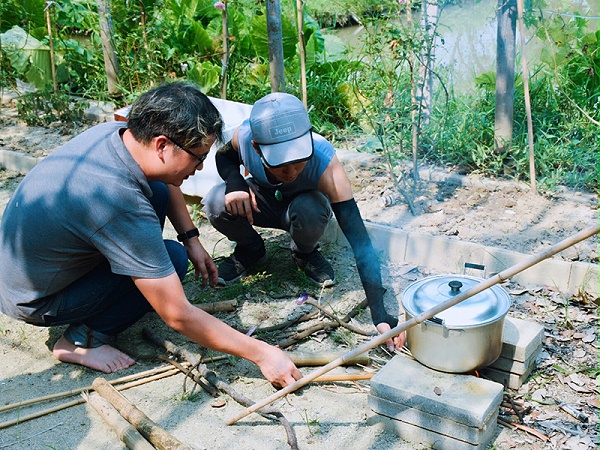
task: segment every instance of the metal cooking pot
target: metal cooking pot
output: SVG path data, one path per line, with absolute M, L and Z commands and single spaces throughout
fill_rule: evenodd
M 445 372 L 456 373 L 469 372 L 486 366 L 494 362 L 501 354 L 504 319 L 511 305 L 509 294 L 497 284 L 443 311 L 436 316 L 412 327 L 407 330 L 407 344 L 414 357 L 421 363 L 433 369 Z M 483 279 L 467 275 L 455 275 L 448 274 L 428 277 L 413 283 L 404 290 L 402 301 L 407 321 L 456 295 L 471 288 L 480 283 Z

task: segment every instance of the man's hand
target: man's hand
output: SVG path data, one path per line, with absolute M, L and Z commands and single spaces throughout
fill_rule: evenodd
M 271 382 L 275 387 L 280 388 L 286 387 L 302 377 L 302 374 L 287 355 L 281 350 L 275 347 L 266 344 L 261 357 L 256 363 L 267 380 Z
M 386 344 L 387 349 L 391 352 L 395 351 L 396 349 L 399 350 L 405 345 L 407 339 L 405 331 L 396 336 L 392 339 L 387 340 L 385 344 Z M 382 322 L 376 326 L 379 333 L 382 334 L 392 329 L 388 323 Z
M 232 216 L 236 217 L 241 216 L 246 218 L 251 225 L 253 225 L 253 211 L 260 212 L 254 193 L 251 189 L 249 193 L 242 191 L 236 191 L 228 193 L 225 197 L 225 204 L 227 212 Z
M 195 270 L 195 278 L 197 281 L 201 275 L 202 279 L 202 285 L 204 286 L 208 284 L 212 287 L 216 286 L 218 282 L 218 270 L 213 260 L 209 254 L 204 248 L 197 237 L 194 237 L 187 240 L 184 245 L 188 255 L 188 257 L 194 266 Z

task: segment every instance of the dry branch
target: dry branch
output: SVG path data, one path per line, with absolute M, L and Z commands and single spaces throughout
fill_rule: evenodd
M 82 395 L 89 404 L 113 430 L 120 440 L 131 450 L 155 450 L 153 446 L 126 420 L 122 417 L 114 407 L 103 397 L 97 394 L 93 394 L 87 395 L 83 392 Z
M 126 420 L 130 423 L 149 441 L 156 447 L 162 450 L 192 450 L 192 447 L 182 443 L 149 418 L 140 410 L 123 396 L 111 385 L 103 378 L 99 377 L 94 380 L 92 385 L 96 392 L 109 401 Z

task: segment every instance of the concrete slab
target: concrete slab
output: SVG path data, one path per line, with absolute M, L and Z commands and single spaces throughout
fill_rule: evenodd
M 496 369 L 492 367 L 487 367 L 480 370 L 481 376 L 500 384 L 509 389 L 518 390 L 528 378 L 531 374 L 536 366 L 536 364 L 532 364 L 529 369 L 529 371 L 523 374 L 516 374 Z
M 532 366 L 536 365 L 537 358 L 541 352 L 543 346 L 539 346 L 534 352 L 528 359 L 527 361 L 523 362 L 515 360 L 501 356 L 493 363 L 489 365 L 489 367 L 518 375 L 522 375 L 526 373 L 531 373 Z
M 575 293 L 580 289 L 585 291 L 598 293 L 600 290 L 600 279 L 598 271 L 598 265 L 592 266 L 588 263 L 576 262 L 571 263 L 570 274 L 568 284 L 568 290 Z
M 509 359 L 522 362 L 527 361 L 542 344 L 544 332 L 544 327 L 536 323 L 512 317 L 507 315 L 504 322 L 503 339 L 503 344 L 500 356 Z
M 498 414 L 497 411 L 493 418 L 493 424 L 487 428 L 487 432 L 484 439 L 480 444 L 476 445 L 438 433 L 426 429 L 400 420 L 393 419 L 383 415 L 369 412 L 367 415 L 367 424 L 371 426 L 376 425 L 382 425 L 385 430 L 395 433 L 405 441 L 427 445 L 429 448 L 441 450 L 482 450 L 487 449 L 491 441 L 497 433 L 496 419 Z
M 469 375 L 451 374 L 435 371 L 424 366 L 418 362 L 403 355 L 396 355 L 371 380 L 371 395 L 380 398 L 441 417 L 450 418 L 456 422 L 476 428 L 483 428 L 499 406 L 502 400 L 503 388 L 500 384 Z M 440 396 L 434 392 L 435 387 L 441 392 Z
M 368 395 L 368 405 L 374 412 L 402 422 L 406 424 L 417 426 L 453 439 L 457 439 L 475 446 L 489 441 L 490 435 L 494 433 L 496 426 L 496 422 L 498 410 L 488 420 L 481 428 L 471 427 L 455 421 L 448 417 L 441 417 L 394 402 L 372 395 Z

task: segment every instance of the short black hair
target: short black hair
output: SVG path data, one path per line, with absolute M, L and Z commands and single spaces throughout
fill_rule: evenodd
M 147 145 L 155 136 L 164 135 L 175 140 L 187 148 L 203 145 L 209 136 L 216 136 L 216 142 L 223 142 L 223 121 L 219 112 L 206 95 L 196 85 L 186 82 L 171 82 L 159 86 L 150 90 L 143 94 L 133 103 L 128 119 L 128 127 L 136 140 Z

